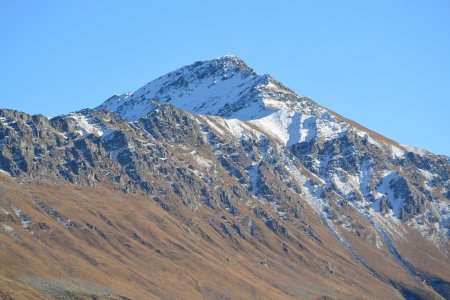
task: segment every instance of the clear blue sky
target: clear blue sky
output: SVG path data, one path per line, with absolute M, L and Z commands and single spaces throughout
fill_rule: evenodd
M 341 114 L 402 143 L 418 146 L 440 154 L 450 155 L 450 1 L 391 1 L 206 1 L 90 1 L 40 1 L 0 0 L 0 107 L 53 116 L 88 107 L 95 107 L 111 95 L 135 90 L 155 78 L 177 68 L 201 59 L 208 59 L 231 53 L 240 57 L 259 73 L 268 73 L 294 90 Z

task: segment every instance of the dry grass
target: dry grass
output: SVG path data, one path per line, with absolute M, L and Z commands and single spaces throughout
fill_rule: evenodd
M 303 216 L 320 238 L 321 242 L 311 238 L 298 228 L 298 224 L 286 222 L 287 236 L 276 234 L 267 228 L 261 220 L 255 218 L 250 208 L 242 203 L 237 204 L 239 212 L 247 218 L 237 219 L 228 213 L 223 220 L 221 211 L 214 211 L 204 206 L 194 211 L 178 203 L 169 214 L 146 196 L 137 194 L 125 194 L 113 191 L 112 186 L 100 186 L 80 189 L 63 182 L 55 182 L 51 184 L 20 184 L 9 178 L 1 177 L 0 206 L 8 211 L 11 215 L 0 215 L 0 222 L 13 228 L 13 233 L 0 228 L 0 289 L 2 298 L 25 299 L 43 299 L 69 296 L 75 299 L 90 299 L 94 296 L 103 299 L 314 299 L 324 296 L 340 299 L 391 299 L 400 298 L 397 291 L 374 277 L 354 260 L 338 243 L 321 223 L 317 215 L 306 209 Z M 59 214 L 64 221 L 71 220 L 71 225 L 67 227 L 50 216 L 36 205 L 37 200 L 42 200 Z M 31 220 L 30 229 L 24 229 L 12 209 L 12 204 L 24 212 Z M 249 235 L 245 227 L 250 216 L 255 221 L 255 236 Z M 231 224 L 239 224 L 243 238 L 232 229 Z M 221 222 L 233 234 L 231 238 L 222 231 Z M 390 261 L 379 258 L 382 263 Z

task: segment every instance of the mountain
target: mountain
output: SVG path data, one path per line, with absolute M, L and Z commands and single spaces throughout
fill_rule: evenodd
M 299 95 L 268 75 L 258 75 L 239 58 L 229 55 L 212 60 L 197 62 L 160 77 L 134 92 L 111 97 L 98 107 L 52 118 L 4 109 L 0 111 L 0 260 L 0 294 L 3 298 L 148 299 L 156 298 L 261 299 L 444 299 L 450 298 L 449 222 L 450 218 L 450 158 L 399 144 L 323 107 L 306 97 Z

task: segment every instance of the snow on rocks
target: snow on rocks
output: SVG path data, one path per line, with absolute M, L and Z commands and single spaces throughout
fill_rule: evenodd
M 31 222 L 30 218 L 19 209 L 16 206 L 12 205 L 12 208 L 16 216 L 20 218 L 21 222 L 23 228 L 28 228 Z
M 80 113 L 72 113 L 67 116 L 72 120 L 73 120 L 73 125 L 74 127 L 77 131 L 80 136 L 84 137 L 88 135 L 92 134 L 98 137 L 101 137 L 106 129 L 99 125 L 99 123 L 95 121 L 95 118 L 91 116 Z
M 0 174 L 7 175 L 5 176 L 11 177 L 11 174 L 8 172 L 4 170 L 0 169 Z

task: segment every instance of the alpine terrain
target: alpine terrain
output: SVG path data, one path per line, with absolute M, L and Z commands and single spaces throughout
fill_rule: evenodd
M 396 143 L 294 92 L 268 75 L 258 75 L 239 58 L 230 55 L 198 62 L 162 76 L 134 92 L 113 96 L 97 107 L 51 118 L 5 109 L 0 110 L 0 298 L 5 299 L 450 299 L 450 158 Z

